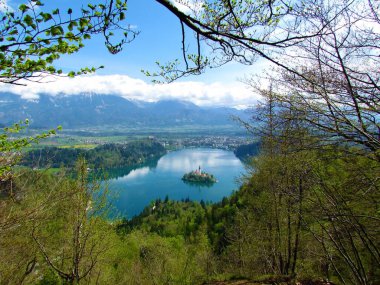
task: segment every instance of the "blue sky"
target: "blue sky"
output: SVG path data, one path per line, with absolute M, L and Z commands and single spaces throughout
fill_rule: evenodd
M 26 97 L 35 97 L 40 92 L 46 92 L 54 95 L 59 92 L 67 94 L 78 91 L 78 83 L 85 91 L 99 93 L 103 93 L 107 87 L 106 81 L 112 82 L 110 93 L 120 93 L 122 97 L 153 101 L 160 99 L 174 99 L 191 100 L 198 105 L 228 105 L 238 107 L 254 104 L 258 96 L 253 94 L 237 79 L 261 69 L 261 65 L 253 66 L 245 66 L 235 63 L 231 63 L 220 68 L 211 70 L 199 76 L 191 76 L 165 87 L 156 87 L 150 83 L 152 79 L 141 73 L 141 69 L 155 71 L 155 61 L 159 60 L 162 63 L 181 57 L 181 29 L 178 19 L 154 0 L 128 0 L 127 22 L 140 32 L 137 38 L 131 43 L 125 46 L 121 53 L 114 55 L 110 54 L 104 44 L 102 36 L 97 36 L 85 42 L 85 47 L 74 55 L 64 56 L 57 62 L 57 66 L 66 71 L 79 69 L 84 66 L 96 66 L 105 65 L 104 69 L 98 71 L 95 76 L 88 76 L 86 80 L 67 80 L 60 84 L 56 82 L 36 86 L 32 84 L 24 88 L 5 86 L 0 85 L 0 90 L 7 91 L 13 91 Z M 44 0 L 45 5 L 43 9 L 50 10 L 57 7 L 64 11 L 71 7 L 75 10 L 90 1 L 58 0 L 60 1 Z M 127 90 L 133 82 L 138 82 L 137 86 L 145 85 L 142 89 L 149 89 L 149 95 L 142 92 L 136 92 L 137 87 Z M 15 0 L 7 0 L 7 5 L 14 8 L 25 1 Z M 93 84 L 94 80 L 105 82 L 104 86 L 96 90 Z M 184 92 L 183 88 L 189 88 L 188 92 Z M 190 39 L 191 34 L 186 37 Z M 68 87 L 66 92 L 64 86 Z M 75 85 L 71 89 L 70 85 Z M 194 90 L 193 95 L 190 90 Z

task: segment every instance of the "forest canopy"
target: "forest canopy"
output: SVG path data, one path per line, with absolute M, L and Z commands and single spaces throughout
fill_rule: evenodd
M 153 159 L 157 159 L 166 153 L 165 148 L 158 142 L 147 140 L 139 140 L 141 141 L 130 142 L 126 144 L 108 144 L 97 146 L 96 148 L 88 150 L 83 149 L 67 148 L 48 147 L 40 149 L 28 151 L 23 156 L 20 164 L 34 168 L 44 168 L 49 167 L 58 168 L 62 166 L 64 167 L 73 168 L 80 157 L 85 158 L 89 167 L 97 169 L 103 168 L 108 169 L 118 167 L 123 167 L 141 164 Z

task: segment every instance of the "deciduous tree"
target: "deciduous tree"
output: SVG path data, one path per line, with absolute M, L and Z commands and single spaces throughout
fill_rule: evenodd
M 124 24 L 127 7 L 127 1 L 117 0 L 105 1 L 93 4 L 90 3 L 77 10 L 69 8 L 66 12 L 57 8 L 51 11 L 47 11 L 43 7 L 43 1 L 37 0 L 29 0 L 14 10 L 9 10 L 1 13 L 0 26 L 0 82 L 4 83 L 19 84 L 21 79 L 40 82 L 48 75 L 62 75 L 62 70 L 56 68 L 54 63 L 62 55 L 74 53 L 84 47 L 84 41 L 90 39 L 92 35 L 100 34 L 104 36 L 106 46 L 111 53 L 118 53 L 124 44 L 133 40 L 137 33 Z M 68 77 L 95 71 L 97 67 L 84 67 L 78 71 L 69 71 Z

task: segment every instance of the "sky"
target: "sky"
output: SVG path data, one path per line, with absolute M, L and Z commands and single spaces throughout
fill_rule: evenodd
M 27 86 L 15 86 L 7 84 L 0 84 L 0 91 L 13 92 L 27 99 L 38 99 L 38 94 L 45 93 L 55 96 L 59 94 L 73 95 L 83 92 L 118 95 L 130 99 L 148 101 L 155 101 L 163 99 L 176 99 L 189 101 L 202 106 L 224 106 L 242 108 L 254 105 L 258 98 L 240 79 L 252 73 L 260 73 L 265 66 L 262 61 L 252 66 L 246 66 L 236 63 L 231 63 L 219 68 L 208 70 L 203 75 L 187 77 L 170 84 L 155 84 L 151 82 L 152 78 L 146 77 L 140 70 L 156 71 L 155 62 L 159 61 L 164 63 L 181 57 L 181 29 L 179 20 L 154 0 L 128 0 L 128 10 L 126 16 L 128 24 L 140 33 L 134 41 L 124 47 L 123 51 L 115 55 L 110 54 L 104 44 L 103 37 L 95 37 L 85 42 L 85 47 L 76 54 L 64 56 L 56 62 L 56 66 L 66 72 L 86 66 L 90 67 L 102 65 L 106 66 L 92 75 L 79 77 L 72 79 L 50 78 L 48 83 L 40 84 L 28 83 Z M 78 9 L 80 5 L 86 5 L 89 1 L 62 0 L 58 1 L 45 0 L 43 9 L 50 10 L 58 7 L 61 11 L 69 8 Z M 17 0 L 0 0 L 0 12 L 6 7 L 15 9 L 25 1 Z

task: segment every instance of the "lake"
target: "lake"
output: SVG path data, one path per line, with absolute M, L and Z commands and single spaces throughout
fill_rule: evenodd
M 206 148 L 191 148 L 170 152 L 159 159 L 148 164 L 134 168 L 130 168 L 116 169 L 109 172 L 111 178 L 109 182 L 110 193 L 113 197 L 113 205 L 116 211 L 122 216 L 130 218 L 140 213 L 150 202 L 159 198 L 163 199 L 167 196 L 171 199 L 176 200 L 189 199 L 191 200 L 217 202 L 239 188 L 239 184 L 237 180 L 245 171 L 244 166 L 240 160 L 236 157 L 232 151 Z M 205 171 L 215 176 L 218 182 L 210 186 L 191 185 L 181 180 L 183 174 L 189 172 L 198 168 L 199 166 Z

